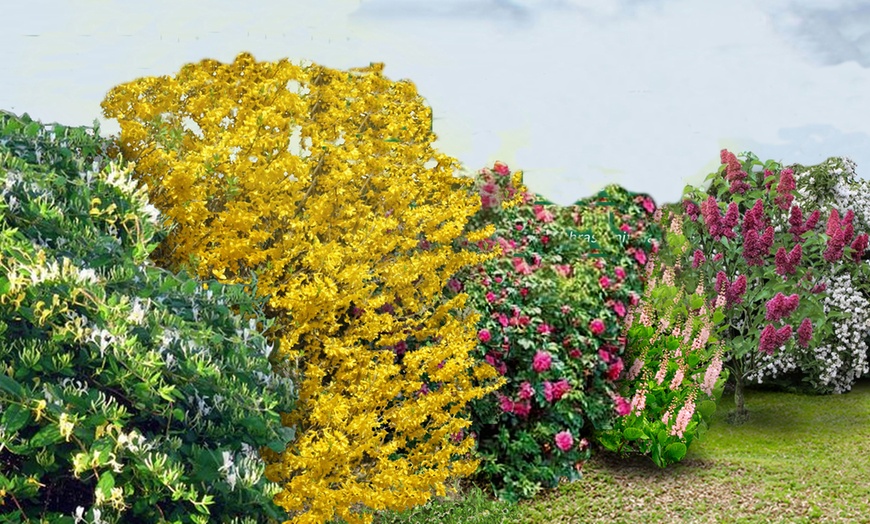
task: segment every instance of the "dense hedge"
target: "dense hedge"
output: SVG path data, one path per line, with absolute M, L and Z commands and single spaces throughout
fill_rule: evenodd
M 278 488 L 263 477 L 264 465 L 256 453 L 261 446 L 282 449 L 292 434 L 280 426 L 279 412 L 293 410 L 294 384 L 288 379 L 274 377 L 267 358 L 270 348 L 259 331 L 267 326 L 259 304 L 238 286 L 198 281 L 157 268 L 147 256 L 166 232 L 159 225 L 159 214 L 122 165 L 108 161 L 109 143 L 99 138 L 96 129 L 47 126 L 3 112 L 0 116 L 0 390 L 0 521 L 11 522 L 34 519 L 55 523 L 92 522 L 253 523 L 282 521 L 287 515 L 270 500 Z

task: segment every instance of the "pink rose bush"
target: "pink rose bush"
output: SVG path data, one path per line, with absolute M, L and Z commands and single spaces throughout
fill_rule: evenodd
M 481 460 L 477 476 L 493 485 L 499 498 L 510 500 L 532 497 L 539 488 L 555 487 L 560 478 L 575 479 L 591 452 L 589 442 L 596 427 L 607 427 L 628 405 L 617 393 L 617 381 L 626 372 L 623 357 L 625 340 L 621 333 L 629 305 L 641 298 L 645 276 L 641 262 L 662 240 L 661 231 L 651 217 L 657 208 L 650 198 L 631 194 L 616 186 L 608 189 L 608 207 L 597 197 L 562 208 L 541 200 L 521 187 L 521 173 L 512 173 L 499 162 L 491 169 L 480 170 L 474 186 L 481 196 L 481 211 L 470 221 L 469 228 L 495 224 L 496 236 L 476 243 L 478 250 L 500 250 L 500 256 L 479 267 L 468 268 L 454 277 L 460 284 L 446 287 L 444 295 L 453 296 L 458 288 L 469 296 L 467 306 L 479 314 L 477 357 L 493 366 L 509 380 L 497 393 L 471 404 L 471 433 L 477 437 L 477 453 Z M 595 251 L 577 235 L 589 227 L 599 244 Z

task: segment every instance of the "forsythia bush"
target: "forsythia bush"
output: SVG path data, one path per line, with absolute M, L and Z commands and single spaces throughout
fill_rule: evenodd
M 266 312 L 276 322 L 268 334 L 279 345 L 274 363 L 294 361 L 300 382 L 298 409 L 283 416 L 284 425 L 295 428 L 297 437 L 281 454 L 263 450 L 268 478 L 284 485 L 274 501 L 294 514 L 294 522 L 323 522 L 337 515 L 351 523 L 371 520 L 363 508 L 399 510 L 423 503 L 435 492 L 442 495 L 447 478 L 474 473 L 478 463 L 466 457 L 475 443 L 470 437 L 453 438 L 471 423 L 461 413 L 469 401 L 485 396 L 503 383 L 491 365 L 473 362 L 476 316 L 456 313 L 466 302 L 465 294 L 444 301 L 440 294 L 450 276 L 495 255 L 455 249 L 453 243 L 480 204 L 464 190 L 472 181 L 453 176 L 457 161 L 432 150 L 431 113 L 410 81 L 392 82 L 381 75 L 382 64 L 344 72 L 314 65 L 256 62 L 250 54 L 240 54 L 232 65 L 210 60 L 184 66 L 176 77 L 145 78 L 113 88 L 103 103 L 105 117 L 117 118 L 121 127 L 120 146 L 124 157 L 136 162 L 135 176 L 149 185 L 153 202 L 176 226 L 159 251 L 167 267 L 189 267 L 198 274 L 229 283 L 257 275 L 259 293 L 268 297 Z M 473 243 L 491 235 L 492 227 L 467 234 Z
M 95 130 L 49 126 L 0 112 L 0 418 L 0 522 L 101 523 L 282 523 L 287 516 L 271 499 L 281 488 L 267 481 L 257 449 L 267 445 L 281 450 L 292 434 L 280 425 L 280 412 L 293 409 L 294 383 L 271 376 L 266 339 L 249 325 L 256 320 L 232 314 L 231 308 L 261 316 L 261 307 L 237 285 L 223 286 L 213 281 L 206 292 L 198 281 L 153 266 L 146 257 L 164 235 L 157 212 L 121 165 L 105 162 L 106 145 Z

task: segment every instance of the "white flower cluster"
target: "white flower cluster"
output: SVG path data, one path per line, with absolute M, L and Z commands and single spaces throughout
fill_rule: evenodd
M 24 287 L 34 286 L 47 281 L 57 281 L 64 280 L 80 284 L 89 283 L 94 284 L 100 281 L 93 269 L 79 269 L 65 256 L 60 264 L 55 260 L 50 263 L 46 263 L 46 253 L 40 249 L 37 253 L 37 264 L 31 267 L 19 266 L 11 270 L 7 277 L 10 284 L 9 293 L 16 293 L 22 291 Z M 20 275 L 19 268 L 25 272 L 26 276 Z
M 222 451 L 223 463 L 218 470 L 229 485 L 231 490 L 235 490 L 237 484 L 246 487 L 251 487 L 257 484 L 262 477 L 265 469 L 265 465 L 256 452 L 250 445 L 243 443 L 241 445 L 242 449 L 241 453 L 232 454 L 228 451 Z

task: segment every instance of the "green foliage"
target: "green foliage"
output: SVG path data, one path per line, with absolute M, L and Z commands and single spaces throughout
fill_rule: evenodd
M 267 357 L 270 349 L 261 333 L 269 324 L 262 317 L 262 305 L 239 287 L 199 281 L 155 267 L 147 257 L 166 232 L 158 224 L 159 215 L 121 165 L 106 161 L 112 145 L 99 138 L 95 129 L 47 126 L 3 112 L 0 116 L 0 210 L 0 487 L 0 520 L 5 522 L 32 519 L 61 524 L 81 521 L 201 523 L 212 522 L 279 522 L 286 516 L 269 498 L 279 489 L 265 480 L 257 449 L 268 446 L 282 450 L 293 434 L 281 428 L 279 413 L 293 409 L 294 384 L 287 378 L 273 376 Z

